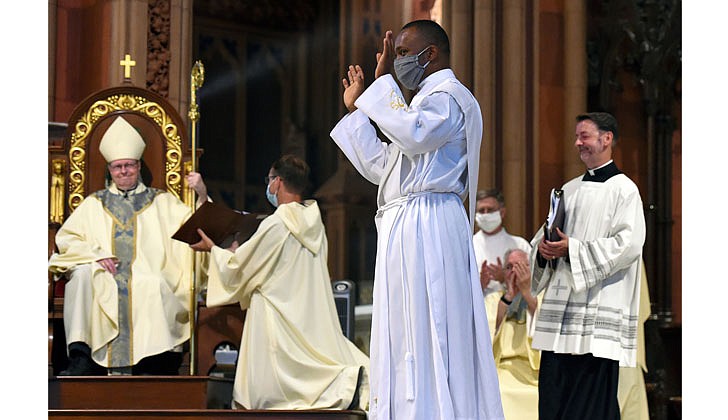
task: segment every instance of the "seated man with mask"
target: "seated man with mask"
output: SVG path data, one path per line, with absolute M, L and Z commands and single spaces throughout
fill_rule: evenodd
M 473 242 L 477 267 L 479 268 L 481 285 L 484 295 L 505 290 L 505 272 L 501 258 L 508 249 L 520 249 L 530 255 L 531 246 L 527 240 L 521 237 L 509 234 L 503 224 L 506 214 L 506 207 L 503 194 L 497 189 L 479 190 L 476 196 L 476 222 L 480 230 L 473 235 Z
M 315 200 L 302 200 L 308 184 L 309 167 L 303 160 L 287 154 L 273 164 L 266 179 L 268 200 L 278 209 L 263 220 L 252 237 L 239 246 L 235 242 L 228 250 L 218 247 L 199 229 L 202 241 L 191 246 L 196 251 L 211 251 L 208 272 L 207 307 L 236 303 L 247 311 L 235 378 L 232 407 L 247 409 L 366 409 L 369 397 L 368 372 L 370 359 L 343 335 L 335 306 L 327 264 L 328 244 L 318 205 Z
M 68 280 L 64 295 L 64 325 L 71 365 L 59 375 L 153 374 L 162 375 L 176 375 L 182 360 L 182 345 L 190 337 L 190 286 L 193 254 L 187 246 L 170 238 L 191 214 L 191 209 L 169 192 L 145 186 L 140 177 L 141 157 L 146 145 L 140 134 L 120 115 L 111 124 L 102 138 L 99 149 L 107 163 L 112 182 L 108 187 L 87 196 L 65 222 L 56 235 L 57 252 L 50 257 L 49 266 L 51 272 L 64 275 Z M 198 172 L 187 176 L 188 184 L 199 194 L 199 203 L 207 199 L 207 190 Z

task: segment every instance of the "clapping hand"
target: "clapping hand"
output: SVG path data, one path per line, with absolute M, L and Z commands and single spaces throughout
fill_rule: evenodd
M 386 31 L 383 41 L 383 51 L 376 54 L 377 66 L 375 70 L 375 79 L 386 74 L 390 74 L 394 66 L 394 58 L 395 54 L 394 47 L 393 35 L 392 31 Z
M 354 103 L 363 92 L 365 90 L 364 79 L 364 74 L 362 68 L 358 65 L 350 65 L 347 73 L 348 79 L 346 78 L 342 79 L 342 83 L 344 87 L 343 99 L 346 106 L 350 113 L 357 109 Z
M 512 273 L 514 278 L 514 282 L 518 290 L 524 295 L 530 293 L 531 281 L 530 269 L 525 261 L 518 261 L 513 264 Z
M 487 260 L 483 266 L 483 271 L 485 272 L 489 279 L 494 279 L 500 283 L 503 284 L 505 280 L 505 270 L 502 264 L 500 257 L 498 257 L 495 264 L 487 264 Z

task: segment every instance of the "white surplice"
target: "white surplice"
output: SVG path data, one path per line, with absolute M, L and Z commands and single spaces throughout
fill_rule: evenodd
M 637 186 L 625 175 L 619 172 L 613 162 L 596 172 L 611 172 L 607 179 L 597 181 L 583 180 L 581 176 L 574 178 L 563 186 L 565 206 L 565 222 L 564 233 L 569 236 L 568 259 L 560 257 L 556 270 L 552 270 L 548 264 L 542 269 L 537 263 L 538 244 L 543 236 L 543 229 L 539 229 L 531 243 L 534 247 L 531 262 L 533 272 L 532 287 L 538 292 L 545 289 L 545 296 L 539 308 L 533 334 L 533 348 L 559 353 L 580 354 L 590 353 L 595 356 L 619 361 L 620 366 L 635 366 L 637 361 L 637 330 L 640 296 L 640 264 L 646 232 L 642 201 Z
M 328 244 L 318 205 L 314 200 L 307 200 L 304 205 L 295 202 L 280 205 L 272 215 L 263 220 L 256 232 L 234 252 L 217 247 L 212 248 L 208 272 L 207 306 L 239 303 L 242 309 L 247 309 L 235 378 L 233 397 L 235 407 L 251 409 L 345 409 L 349 407 L 355 394 L 361 369 L 358 408 L 365 409 L 368 402 L 368 357 L 343 335 L 336 310 L 327 264 Z
M 344 117 L 331 132 L 331 136 L 357 170 L 370 182 L 379 185 L 377 222 L 378 236 L 373 303 L 371 350 L 371 419 L 502 419 L 503 415 L 487 322 L 472 243 L 472 215 L 483 118 L 476 100 L 457 80 L 449 68 L 431 74 L 421 84 L 409 107 L 391 75 L 380 76 L 356 101 L 357 110 Z M 370 119 L 374 121 L 392 143 L 379 140 Z M 471 204 L 470 223 L 462 202 L 469 191 Z

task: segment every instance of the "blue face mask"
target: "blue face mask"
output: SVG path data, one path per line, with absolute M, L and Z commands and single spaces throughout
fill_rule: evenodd
M 429 45 L 418 54 L 395 58 L 394 63 L 395 73 L 397 78 L 404 87 L 410 90 L 415 90 L 420 82 L 422 78 L 425 68 L 429 65 L 430 61 L 421 66 L 419 63 L 419 56 L 429 49 Z
M 272 205 L 277 208 L 278 206 L 278 202 L 277 195 L 271 193 L 270 190 L 270 185 L 269 183 L 266 189 L 266 196 L 271 205 Z

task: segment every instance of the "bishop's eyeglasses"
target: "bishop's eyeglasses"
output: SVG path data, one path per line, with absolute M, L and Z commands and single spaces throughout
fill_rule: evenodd
M 137 162 L 129 163 L 128 161 L 127 163 L 121 164 L 116 164 L 110 165 L 108 166 L 110 171 L 114 172 L 118 172 L 122 170 L 123 169 L 125 170 L 136 169 L 138 164 Z

